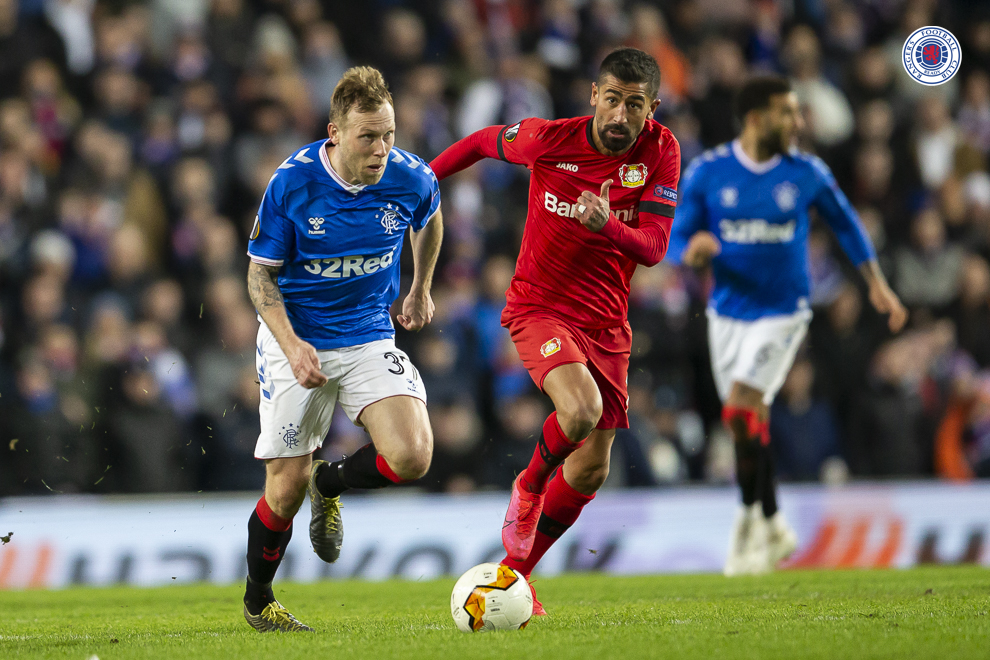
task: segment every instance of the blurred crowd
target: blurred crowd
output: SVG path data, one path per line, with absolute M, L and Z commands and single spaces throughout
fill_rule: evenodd
M 772 432 L 782 478 L 801 480 L 937 475 L 958 480 L 990 475 L 990 9 L 979 2 L 924 0 L 482 0 L 337 2 L 328 0 L 0 0 L 0 452 L 0 495 L 53 492 L 152 492 L 259 488 L 264 467 L 251 456 L 259 428 L 254 348 L 258 322 L 245 290 L 246 236 L 271 173 L 294 148 L 325 135 L 331 91 L 347 66 L 368 63 L 383 70 L 395 97 L 397 145 L 430 160 L 455 140 L 489 124 L 589 114 L 590 87 L 603 54 L 624 43 L 649 51 L 662 66 L 660 119 L 680 140 L 684 166 L 703 150 L 735 137 L 730 99 L 749 74 L 776 71 L 790 76 L 809 120 L 802 148 L 823 156 L 863 218 L 886 273 L 912 313 L 908 330 L 893 338 L 869 305 L 861 282 L 826 229 L 815 227 L 809 249 L 816 316 L 809 337 L 773 409 Z M 428 388 L 436 446 L 433 468 L 419 486 L 442 492 L 505 487 L 527 462 L 550 404 L 534 387 L 498 321 L 526 216 L 527 171 L 501 162 L 485 162 L 442 184 L 447 231 L 433 294 L 438 312 L 430 328 L 413 336 L 400 330 L 396 341 L 412 355 Z M 607 488 L 729 480 L 734 466 L 709 368 L 704 310 L 710 275 L 661 265 L 635 274 L 630 315 L 634 337 L 629 383 L 631 429 L 619 431 Z M 962 69 L 950 83 L 930 89 L 908 79 L 899 60 L 906 35 L 925 24 L 950 28 L 962 43 Z M 367 436 L 338 413 L 320 455 L 333 459 L 365 443 Z M 406 249 L 403 268 L 407 287 L 412 257 Z

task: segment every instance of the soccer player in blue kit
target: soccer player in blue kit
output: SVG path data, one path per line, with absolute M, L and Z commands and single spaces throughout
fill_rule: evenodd
M 404 352 L 396 348 L 389 308 L 398 295 L 400 253 L 406 228 L 410 228 L 415 270 L 411 289 L 397 318 L 406 330 L 418 330 L 431 321 L 434 309 L 429 289 L 443 234 L 438 183 L 429 166 L 416 156 L 394 147 L 395 122 L 391 96 L 380 73 L 369 66 L 348 69 L 333 92 L 327 140 L 306 145 L 287 158 L 271 178 L 250 237 L 248 289 L 261 318 L 256 359 L 261 392 L 260 414 L 261 430 L 254 455 L 266 463 L 266 488 L 248 522 L 248 573 L 243 616 L 258 631 L 311 631 L 275 600 L 271 584 L 292 533 L 292 519 L 309 490 L 312 509 L 310 537 L 314 550 L 327 563 L 338 559 L 343 536 L 339 497 L 348 488 L 374 489 L 419 478 L 429 470 L 433 441 L 422 380 Z M 351 421 L 369 431 L 371 442 L 339 462 L 312 461 L 312 454 L 322 443 L 338 400 Z
M 769 408 L 789 371 L 810 322 L 808 256 L 809 208 L 813 206 L 834 231 L 842 248 L 866 280 L 872 305 L 880 313 L 889 314 L 888 324 L 892 333 L 902 329 L 908 314 L 882 275 L 873 247 L 858 218 L 827 166 L 817 157 L 796 151 L 793 144 L 803 124 L 797 99 L 786 78 L 762 77 L 749 81 L 737 95 L 735 113 L 743 129 L 736 140 L 699 155 L 687 168 L 672 229 L 668 259 L 698 268 L 711 263 L 715 284 L 708 310 L 708 331 L 713 373 L 723 405 L 723 419 L 734 439 L 737 478 L 742 494 L 742 506 L 733 525 L 725 575 L 766 573 L 794 551 L 798 539 L 777 508 L 773 461 L 769 446 Z

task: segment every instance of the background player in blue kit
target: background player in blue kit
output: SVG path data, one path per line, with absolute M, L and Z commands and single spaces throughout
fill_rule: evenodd
M 856 214 L 825 164 L 817 157 L 796 151 L 792 146 L 803 126 L 798 102 L 786 78 L 768 77 L 752 79 L 739 91 L 735 111 L 743 130 L 737 139 L 700 155 L 687 169 L 673 226 L 668 257 L 698 268 L 711 262 L 715 283 L 708 310 L 708 329 L 713 371 L 723 405 L 723 418 L 735 441 L 737 477 L 744 503 L 735 520 L 724 574 L 765 573 L 795 550 L 797 538 L 777 508 L 772 457 L 769 448 L 769 407 L 785 379 L 810 323 L 808 256 L 809 208 L 813 206 L 833 230 L 842 248 L 868 283 L 870 301 L 879 312 L 889 314 L 889 329 L 895 333 L 903 327 L 907 313 L 880 270 L 873 247 Z
M 250 238 L 248 287 L 261 319 L 256 359 L 261 392 L 261 429 L 254 456 L 266 460 L 266 486 L 248 525 L 248 572 L 244 616 L 259 631 L 310 631 L 274 599 L 271 583 L 290 538 L 292 520 L 309 488 L 312 507 L 310 538 L 317 554 L 328 563 L 337 560 L 343 536 L 338 496 L 349 488 L 378 488 L 423 477 L 430 464 L 433 440 L 423 384 L 405 353 L 396 348 L 389 310 L 399 290 L 399 258 L 406 227 L 411 228 L 415 268 L 413 283 L 397 320 L 408 330 L 418 330 L 431 321 L 434 307 L 429 293 L 442 237 L 439 186 L 430 168 L 419 157 L 393 147 L 395 126 L 391 96 L 379 71 L 358 66 L 347 71 L 334 89 L 327 140 L 306 145 L 281 163 L 268 185 Z M 312 460 L 312 454 L 323 442 L 337 400 L 351 420 L 368 431 L 373 441 L 345 459 L 331 464 Z

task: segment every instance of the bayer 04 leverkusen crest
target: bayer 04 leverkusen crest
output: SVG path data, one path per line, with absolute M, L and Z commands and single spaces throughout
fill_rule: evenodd
M 639 164 L 625 164 L 620 167 L 619 177 L 622 186 L 634 188 L 644 186 L 647 174 L 647 167 L 641 163 Z
M 902 62 L 907 73 L 919 83 L 930 86 L 936 86 L 946 83 L 958 72 L 961 61 L 961 56 L 959 42 L 951 32 L 936 26 L 927 26 L 914 31 L 905 42 L 902 52 Z

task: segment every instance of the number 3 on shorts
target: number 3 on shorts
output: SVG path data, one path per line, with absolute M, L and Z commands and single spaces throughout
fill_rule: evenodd
M 388 369 L 389 373 L 399 376 L 405 375 L 408 361 L 408 367 L 411 371 L 411 383 L 415 382 L 419 380 L 418 370 L 412 365 L 407 356 L 391 352 L 387 352 L 382 356 L 393 364 Z
M 400 356 L 388 351 L 383 357 L 394 362 L 394 368 L 389 367 L 388 371 L 393 374 L 397 375 L 401 375 L 405 373 L 405 368 L 401 361 L 408 359 L 404 356 Z

